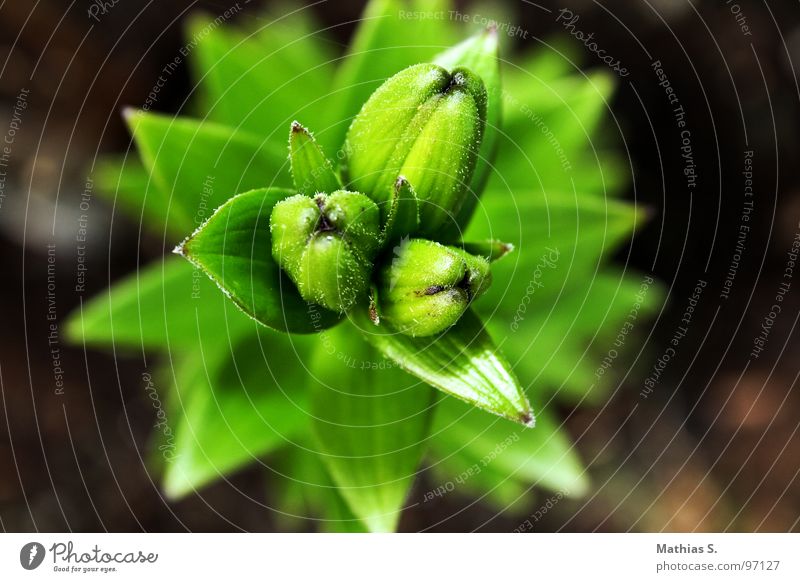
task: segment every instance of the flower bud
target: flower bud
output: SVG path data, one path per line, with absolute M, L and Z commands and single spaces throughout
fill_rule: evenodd
M 347 156 L 344 171 L 351 188 L 365 193 L 380 204 L 390 199 L 395 180 L 402 175 L 412 186 L 420 202 L 420 234 L 433 235 L 449 225 L 469 194 L 469 184 L 474 171 L 486 121 L 487 94 L 481 79 L 467 69 L 457 68 L 450 72 L 435 64 L 419 64 L 395 74 L 373 93 L 349 128 L 344 149 Z
M 488 261 L 482 257 L 475 256 L 455 247 L 446 246 L 425 239 L 412 239 L 397 247 L 394 260 L 380 271 L 378 284 L 380 316 L 401 333 L 414 336 L 428 336 L 443 332 L 457 322 L 473 300 L 484 292 L 492 282 Z
M 378 207 L 366 196 L 355 192 L 338 191 L 329 195 L 319 194 L 313 198 L 302 195 L 293 196 L 277 203 L 270 217 L 273 257 L 296 285 L 302 297 L 307 301 L 319 304 L 333 311 L 345 312 L 366 295 L 370 282 L 372 263 L 379 246 L 380 220 Z

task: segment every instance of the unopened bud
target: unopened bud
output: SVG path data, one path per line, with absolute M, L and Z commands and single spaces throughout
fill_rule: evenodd
M 420 234 L 431 236 L 450 225 L 469 194 L 469 184 L 474 171 L 486 121 L 487 94 L 481 79 L 469 70 L 459 67 L 450 72 L 435 64 L 419 64 L 395 74 L 373 93 L 349 128 L 344 150 L 347 156 L 344 170 L 350 188 L 363 192 L 379 203 L 389 201 L 397 177 L 402 175 L 412 186 L 420 202 Z
M 490 286 L 491 278 L 488 261 L 482 257 L 475 256 L 455 247 L 446 246 L 425 239 L 412 239 L 395 248 L 395 258 L 379 272 L 379 299 L 380 317 L 401 333 L 414 336 L 428 336 L 443 332 L 457 322 L 475 298 L 481 295 Z
M 333 311 L 344 312 L 365 296 L 369 286 L 373 260 L 378 250 L 380 230 L 380 220 L 378 207 L 366 195 L 338 190 L 330 195 L 318 194 L 314 197 L 298 195 L 285 199 L 276 205 L 270 217 L 273 257 L 296 285 L 302 297 L 307 301 L 319 304 Z

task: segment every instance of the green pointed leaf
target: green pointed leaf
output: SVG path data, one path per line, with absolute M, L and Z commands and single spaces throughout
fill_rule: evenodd
M 467 197 L 456 218 L 456 223 L 463 229 L 467 224 L 474 211 L 481 193 L 488 179 L 497 148 L 497 139 L 501 123 L 502 107 L 502 91 L 500 73 L 498 32 L 495 26 L 491 27 L 436 56 L 433 62 L 449 70 L 458 67 L 465 67 L 478 75 L 483 81 L 487 94 L 486 125 L 479 151 L 477 164 L 470 183 L 472 196 Z
M 390 362 L 378 357 L 378 353 L 358 337 L 358 332 L 350 326 L 341 326 L 329 333 L 324 346 L 317 353 L 312 365 L 311 404 L 314 418 L 313 431 L 325 465 L 353 513 L 362 520 L 370 531 L 394 531 L 410 487 L 416 474 L 428 433 L 435 399 L 435 392 L 401 371 Z
M 395 183 L 392 197 L 382 237 L 385 243 L 391 242 L 414 233 L 418 228 L 420 219 L 419 212 L 419 202 L 411 184 L 401 175 Z
M 65 326 L 66 338 L 72 342 L 95 346 L 113 346 L 121 348 L 155 349 L 159 348 L 195 350 L 199 341 L 212 329 L 217 342 L 221 331 L 236 335 L 253 327 L 253 323 L 236 309 L 232 309 L 229 303 L 203 273 L 185 261 L 174 257 L 151 265 L 117 283 L 93 298 L 71 314 Z
M 260 338 L 254 335 L 234 345 L 217 345 L 216 349 L 187 356 L 180 362 L 175 374 L 176 392 L 170 407 L 172 412 L 167 422 L 175 422 L 173 441 L 159 445 L 165 453 L 164 491 L 171 499 L 177 499 L 245 466 L 300 435 L 307 427 L 307 406 L 304 392 L 293 390 L 304 381 L 305 369 L 302 361 L 309 347 L 306 339 L 279 334 L 262 328 Z
M 314 445 L 301 440 L 297 445 L 290 445 L 281 452 L 276 471 L 280 475 L 275 475 L 269 491 L 270 499 L 277 498 L 278 509 L 281 513 L 276 517 L 280 520 L 280 531 L 291 529 L 307 529 L 309 522 L 316 523 L 319 530 L 325 532 L 337 532 L 360 533 L 368 531 L 361 522 L 352 512 L 330 477 L 320 456 L 313 451 Z
M 265 188 L 240 194 L 230 199 L 221 207 L 197 230 L 175 250 L 205 272 L 242 311 L 260 323 L 275 330 L 299 333 L 310 333 L 322 330 L 336 323 L 339 315 L 304 301 L 294 285 L 273 260 L 269 224 L 269 218 L 275 205 L 281 200 L 293 195 L 292 191 L 274 188 Z
M 284 11 L 279 18 L 259 18 L 246 21 L 243 29 L 233 25 L 219 26 L 208 16 L 195 15 L 188 19 L 187 35 L 189 42 L 196 46 L 190 60 L 203 108 L 212 120 L 261 136 L 273 143 L 279 143 L 284 129 L 295 118 L 318 120 L 328 106 L 324 97 L 329 91 L 335 61 L 327 48 L 331 45 L 323 28 L 309 18 L 311 10 Z
M 330 152 L 341 146 L 350 122 L 375 89 L 397 72 L 411 65 L 430 61 L 432 57 L 444 47 L 449 46 L 455 37 L 453 23 L 446 19 L 408 19 L 403 15 L 418 12 L 448 12 L 451 6 L 450 0 L 370 0 L 365 9 L 345 58 L 338 70 L 333 85 L 331 110 L 332 114 L 330 131 L 320 132 L 317 137 Z
M 170 232 L 182 236 L 196 228 L 219 205 L 236 193 L 260 187 L 284 185 L 288 183 L 288 165 L 284 148 L 228 127 L 209 122 L 159 115 L 140 111 L 126 110 L 126 118 L 144 164 L 162 195 L 166 200 L 167 213 L 164 219 Z
M 538 411 L 536 428 L 526 429 L 492 417 L 453 399 L 444 399 L 437 410 L 431 447 L 434 454 L 444 458 L 455 452 L 460 452 L 468 456 L 481 469 L 490 468 L 507 479 L 517 480 L 527 484 L 564 492 L 576 497 L 584 496 L 589 489 L 588 477 L 569 437 L 560 425 L 552 411 L 546 407 Z
M 472 242 L 463 242 L 459 245 L 468 253 L 484 257 L 491 262 L 497 261 L 503 258 L 510 253 L 514 251 L 514 245 L 493 239 L 493 240 L 478 241 Z
M 289 144 L 291 167 L 295 188 L 298 192 L 311 196 L 317 193 L 332 193 L 342 188 L 342 184 L 333 169 L 331 162 L 327 159 L 309 131 L 297 122 L 293 122 L 291 126 Z
M 438 389 L 489 412 L 529 426 L 534 424 L 533 412 L 513 371 L 494 343 L 477 315 L 469 309 L 454 326 L 444 333 L 434 337 L 412 337 L 391 332 L 384 326 L 377 327 L 358 313 L 353 315 L 361 318 L 357 323 L 368 341 L 384 355 L 405 370 Z

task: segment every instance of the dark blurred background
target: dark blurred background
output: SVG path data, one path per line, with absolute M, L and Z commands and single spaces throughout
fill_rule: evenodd
M 577 44 L 540 6 L 555 11 L 566 7 L 580 15 L 582 30 L 593 31 L 609 54 L 622 55 L 630 73 L 611 103 L 636 175 L 626 197 L 652 206 L 656 217 L 619 256 L 634 268 L 656 274 L 670 288 L 670 304 L 652 327 L 653 357 L 664 353 L 699 279 L 708 282 L 687 333 L 654 394 L 642 402 L 638 393 L 652 361 L 634 369 L 608 406 L 564 411 L 583 458 L 590 461 L 594 492 L 588 499 L 563 501 L 536 524 L 536 530 L 598 531 L 800 531 L 800 447 L 797 381 L 800 365 L 797 331 L 800 281 L 793 280 L 758 359 L 748 356 L 777 295 L 800 218 L 800 87 L 800 4 L 794 2 L 703 0 L 551 1 L 508 3 L 509 15 L 532 35 L 509 50 L 528 48 L 553 37 Z M 217 15 L 229 7 L 221 2 L 162 1 L 146 3 L 119 0 L 95 27 L 87 16 L 88 2 L 10 0 L 0 6 L 0 135 L 19 117 L 5 163 L 0 157 L 0 306 L 0 528 L 9 531 L 184 531 L 269 530 L 276 526 L 273 513 L 251 500 L 264 500 L 264 476 L 254 467 L 179 503 L 166 503 L 141 463 L 154 412 L 138 382 L 139 365 L 122 358 L 48 342 L 48 243 L 72 249 L 88 164 L 99 154 L 126 151 L 131 144 L 118 112 L 123 105 L 143 103 L 161 69 L 182 46 L 181 21 L 192 10 L 203 8 Z M 101 199 L 92 197 L 92 232 L 87 260 L 86 298 L 164 251 L 163 241 L 151 239 Z M 402 530 L 460 531 L 481 524 L 484 530 L 511 531 L 519 522 L 478 506 L 453 517 L 466 502 L 451 496 L 403 517 Z M 688 195 L 672 110 L 650 64 L 659 58 L 690 120 L 698 186 Z M 363 3 L 322 1 L 313 8 L 343 51 Z M 727 299 L 719 297 L 739 240 L 743 212 L 745 151 L 752 151 L 754 203 L 738 269 Z M 55 300 L 58 319 L 63 319 L 79 301 L 72 291 L 76 257 L 58 253 Z M 185 67 L 170 78 L 159 98 L 159 110 L 176 111 L 191 89 Z M 63 396 L 53 393 L 52 348 L 56 347 L 64 372 Z M 259 4 L 247 3 L 241 18 L 257 18 Z M 596 60 L 584 50 L 584 65 L 596 65 Z

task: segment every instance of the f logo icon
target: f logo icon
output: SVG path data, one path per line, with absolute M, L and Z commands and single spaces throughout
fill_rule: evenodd
M 27 570 L 32 570 L 40 566 L 44 559 L 45 555 L 45 549 L 43 545 L 37 542 L 30 542 L 23 546 L 20 552 L 20 562 L 23 568 Z

